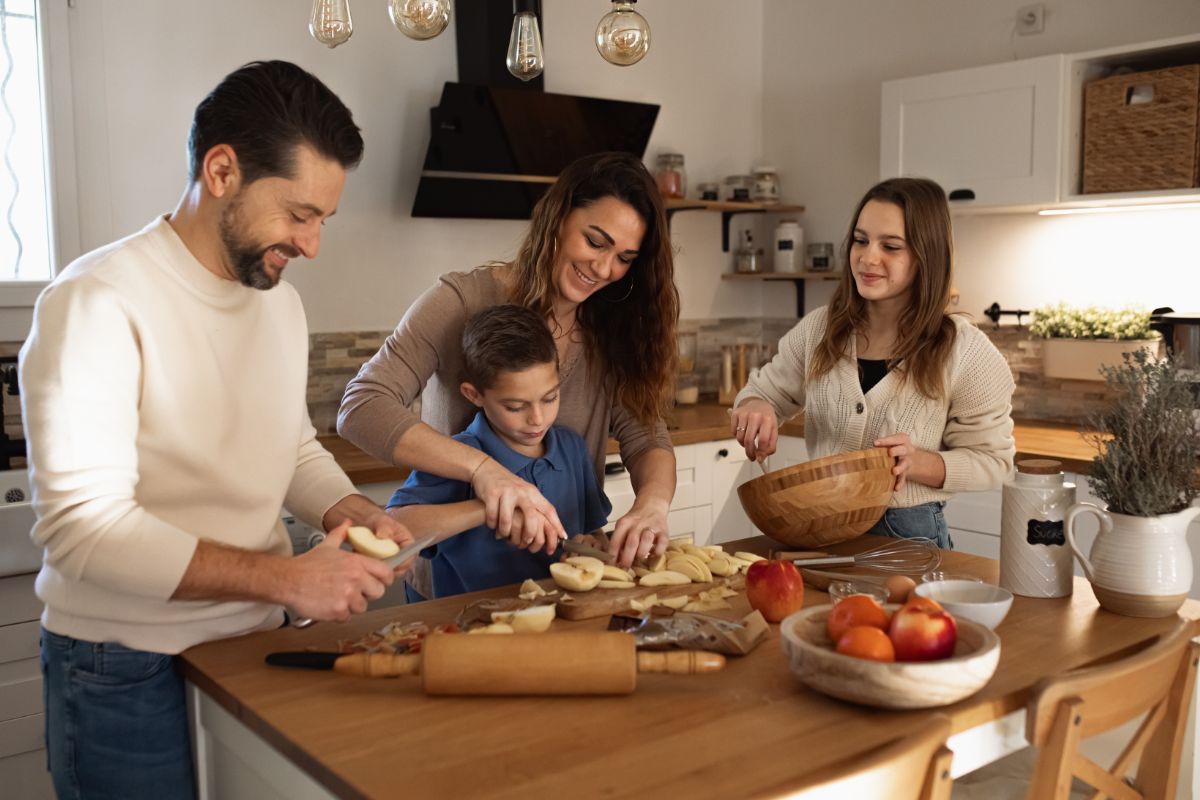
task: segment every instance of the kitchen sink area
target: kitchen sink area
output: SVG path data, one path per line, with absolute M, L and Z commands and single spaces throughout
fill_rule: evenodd
M 35 519 L 27 471 L 23 469 L 0 471 L 0 571 L 0 577 L 5 577 L 35 572 L 41 567 L 42 549 L 34 546 L 29 535 Z

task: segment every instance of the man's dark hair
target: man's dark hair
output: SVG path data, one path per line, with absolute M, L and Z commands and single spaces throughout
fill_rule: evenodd
M 482 392 L 492 387 L 499 373 L 522 371 L 536 365 L 550 363 L 558 366 L 557 351 L 554 340 L 545 321 L 535 312 L 529 308 L 513 304 L 504 304 L 491 307 L 474 315 L 465 326 L 462 341 L 464 364 L 464 378 Z
M 306 143 L 324 158 L 335 160 L 346 170 L 356 166 L 362 158 L 363 140 L 349 110 L 329 88 L 313 75 L 292 63 L 275 60 L 252 62 L 229 74 L 196 108 L 189 137 L 189 173 L 192 181 L 199 180 L 205 154 L 218 144 L 229 144 L 236 153 L 245 185 L 265 177 L 293 177 L 295 146 Z

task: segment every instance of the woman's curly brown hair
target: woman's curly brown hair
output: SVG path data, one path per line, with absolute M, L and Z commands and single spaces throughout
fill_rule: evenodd
M 568 215 L 576 208 L 586 207 L 608 196 L 632 206 L 647 227 L 637 257 L 624 278 L 594 293 L 578 308 L 578 323 L 592 364 L 618 401 L 647 426 L 662 418 L 670 408 L 670 391 L 677 358 L 676 329 L 680 304 L 673 278 L 673 258 L 664 208 L 653 178 L 639 158 L 627 153 L 609 152 L 582 157 L 567 167 L 534 208 L 531 226 L 514 263 L 515 281 L 511 301 L 534 309 L 553 324 L 555 242 Z

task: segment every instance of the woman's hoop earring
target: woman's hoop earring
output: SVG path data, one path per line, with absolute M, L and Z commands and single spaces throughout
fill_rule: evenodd
M 629 287 L 625 294 L 620 298 L 616 300 L 608 300 L 606 297 L 604 301 L 612 304 L 620 303 L 628 299 L 632 292 L 634 287 L 634 282 L 631 276 L 629 282 Z

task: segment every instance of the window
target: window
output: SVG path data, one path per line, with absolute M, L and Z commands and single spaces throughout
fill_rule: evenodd
M 38 32 L 37 7 L 35 0 L 0 0 L 0 281 L 46 281 L 52 276 L 51 215 L 48 210 L 49 184 L 45 143 L 47 135 L 43 102 L 43 85 Z

